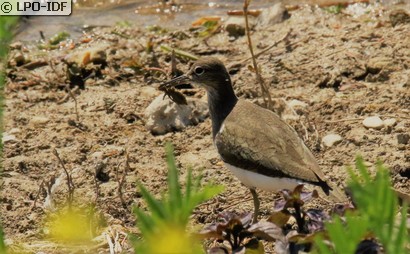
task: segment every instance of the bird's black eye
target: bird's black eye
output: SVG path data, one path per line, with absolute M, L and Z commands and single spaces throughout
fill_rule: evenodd
M 196 67 L 194 70 L 195 74 L 200 75 L 201 75 L 206 71 L 201 67 Z

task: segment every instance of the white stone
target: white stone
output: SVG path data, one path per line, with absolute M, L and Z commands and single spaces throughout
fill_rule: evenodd
M 340 143 L 343 139 L 340 135 L 336 134 L 329 134 L 322 138 L 322 140 L 323 144 L 327 147 L 331 147 Z
M 94 160 L 99 161 L 103 159 L 103 157 L 104 153 L 101 151 L 98 151 L 94 152 L 92 155 L 91 153 L 91 158 Z
M 368 117 L 363 120 L 363 124 L 366 128 L 379 129 L 383 128 L 384 124 L 382 120 L 377 116 L 371 116 L 373 117 Z
M 16 136 L 11 134 L 5 133 L 3 133 L 2 142 L 3 144 L 13 142 L 17 141 L 16 140 Z
M 30 121 L 31 124 L 35 126 L 43 126 L 47 124 L 50 120 L 49 118 L 41 116 L 34 116 Z
M 154 134 L 158 135 L 177 130 L 181 130 L 185 128 L 189 125 L 194 125 L 204 120 L 208 115 L 208 108 L 207 103 L 199 99 L 192 99 L 188 101 L 188 105 L 178 105 L 167 97 L 162 94 L 157 96 L 145 110 L 144 114 L 146 119 L 146 128 Z
M 294 99 L 289 102 L 288 103 L 289 106 L 293 108 L 294 108 L 298 107 L 305 108 L 309 105 L 308 104 L 304 102 L 299 100 Z
M 396 123 L 396 119 L 394 118 L 390 118 L 383 121 L 385 127 L 393 127 Z
M 17 134 L 21 132 L 22 131 L 18 128 L 13 128 L 9 130 L 8 133 L 11 134 Z

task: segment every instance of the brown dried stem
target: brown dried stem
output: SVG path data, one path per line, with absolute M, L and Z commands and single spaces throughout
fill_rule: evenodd
M 37 201 L 43 188 L 44 184 L 44 179 L 43 179 L 39 186 L 39 188 L 37 193 L 34 199 L 33 206 L 32 204 L 31 210 L 33 210 L 36 206 Z
M 59 154 L 55 148 L 53 149 L 53 153 L 57 158 L 65 173 L 66 174 L 68 191 L 69 191 L 68 196 L 68 204 L 70 207 L 73 201 L 75 187 L 73 182 L 71 174 L 69 173 L 59 155 Z
M 244 4 L 243 6 L 245 22 L 245 28 L 247 36 L 249 49 L 252 57 L 254 71 L 256 76 L 257 81 L 260 85 L 265 105 L 265 107 L 269 109 L 273 108 L 273 103 L 269 92 L 269 88 L 265 84 L 264 80 L 260 74 L 253 49 L 252 42 L 250 34 L 250 31 L 248 17 L 248 8 L 251 1 L 252 0 L 244 0 Z
M 125 179 L 128 172 L 130 171 L 129 158 L 128 152 L 127 151 L 125 152 L 126 158 L 124 170 L 120 179 L 119 172 L 119 165 L 120 167 L 121 163 L 117 166 L 116 174 L 116 178 L 118 183 L 118 187 L 117 189 L 118 195 L 123 206 L 124 207 L 126 207 L 126 203 L 124 198 L 123 195 L 123 188 L 125 184 Z
M 77 100 L 69 86 L 69 84 L 67 84 L 66 87 L 66 89 L 71 98 L 74 100 L 75 105 L 75 109 L 76 119 L 78 123 L 80 120 L 78 109 L 78 105 Z

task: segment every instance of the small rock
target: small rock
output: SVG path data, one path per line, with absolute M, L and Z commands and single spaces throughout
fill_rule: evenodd
M 306 112 L 305 113 L 305 108 L 309 105 L 305 103 L 305 102 L 294 99 L 289 102 L 286 103 L 287 105 L 283 112 L 283 118 L 286 119 L 292 119 L 296 120 L 298 119 L 300 115 L 304 115 Z M 294 114 L 296 113 L 297 115 Z
M 188 101 L 188 105 L 179 105 L 171 101 L 169 97 L 165 97 L 161 94 L 155 98 L 149 106 L 145 109 L 146 127 L 152 134 L 159 135 L 167 133 L 172 131 L 185 129 L 187 125 L 195 125 L 204 120 L 208 115 L 208 110 L 207 103 L 199 99 L 192 99 Z
M 385 127 L 393 127 L 396 123 L 396 119 L 394 118 L 390 118 L 383 121 Z
M 363 120 L 363 124 L 366 128 L 381 129 L 384 125 L 383 121 L 377 116 L 371 116 L 373 117 L 368 117 Z
M 258 18 L 257 23 L 257 27 L 260 28 L 266 28 L 273 25 L 281 22 L 289 18 L 290 16 L 288 12 L 281 2 L 278 3 L 274 4 L 272 7 L 264 9 L 262 11 Z
M 78 50 L 70 54 L 65 57 L 65 61 L 70 65 L 75 64 L 78 66 L 85 66 L 89 64 L 89 63 L 106 65 L 106 57 L 107 59 L 106 51 L 109 45 L 108 44 L 100 43 L 101 44 L 96 44 L 93 46 L 89 48 Z
M 8 133 L 11 134 L 18 134 L 22 131 L 18 128 L 13 128 L 9 130 Z
M 18 41 L 13 43 L 12 43 L 9 45 L 10 49 L 14 49 L 18 50 L 22 49 L 22 44 L 23 46 L 22 42 Z
M 241 36 L 245 35 L 245 22 L 243 17 L 239 16 L 230 16 L 224 23 L 224 28 L 230 37 L 239 38 L 237 37 Z M 254 21 L 256 20 L 254 17 L 248 16 L 249 20 L 249 26 L 251 30 L 254 27 L 256 22 Z
M 228 32 L 228 36 L 238 38 L 236 37 L 244 36 L 245 34 L 245 27 L 238 24 L 227 24 L 225 27 L 225 32 L 226 30 Z
M 4 144 L 12 142 L 15 142 L 16 140 L 16 136 L 11 134 L 5 133 L 3 133 L 2 142 Z
M 308 104 L 304 102 L 299 100 L 294 99 L 289 102 L 288 103 L 289 106 L 293 108 L 297 108 L 297 107 L 301 108 L 305 108 L 309 105 Z
M 26 63 L 26 59 L 24 55 L 20 52 L 19 52 L 17 53 L 16 53 L 13 60 L 15 61 L 16 65 L 16 66 L 20 66 Z
M 31 124 L 35 126 L 43 126 L 47 124 L 50 120 L 49 118 L 41 116 L 37 116 L 33 117 L 30 121 Z
M 382 69 L 386 69 L 392 65 L 392 59 L 387 57 L 376 57 L 369 59 L 366 66 L 369 73 L 374 74 L 375 74 L 379 73 Z
M 91 158 L 96 161 L 99 161 L 103 159 L 103 152 L 101 151 L 98 151 L 94 152 L 92 155 L 91 153 Z
M 398 144 L 404 144 L 404 145 L 408 144 L 410 139 L 410 135 L 406 133 L 401 133 L 397 135 L 397 138 Z
M 410 23 L 410 16 L 405 10 L 401 9 L 397 10 L 395 10 L 390 13 L 389 18 L 392 25 L 394 28 L 396 25 Z
M 323 144 L 327 147 L 331 147 L 340 143 L 343 139 L 340 135 L 336 134 L 329 134 L 322 138 L 322 140 Z

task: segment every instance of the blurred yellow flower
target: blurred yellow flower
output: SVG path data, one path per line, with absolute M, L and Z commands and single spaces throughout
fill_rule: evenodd
M 62 241 L 70 243 L 84 243 L 89 242 L 92 238 L 95 231 L 96 225 L 92 223 L 90 213 L 85 209 L 72 209 L 64 208 L 55 213 L 50 215 L 48 218 L 49 233 L 50 237 L 57 241 Z
M 179 253 L 177 254 L 203 253 L 202 249 L 196 240 L 185 231 L 185 229 L 178 227 L 172 227 L 169 225 L 165 225 L 158 228 L 155 233 L 149 235 L 145 240 L 144 249 L 143 253 L 152 254 L 162 254 Z

